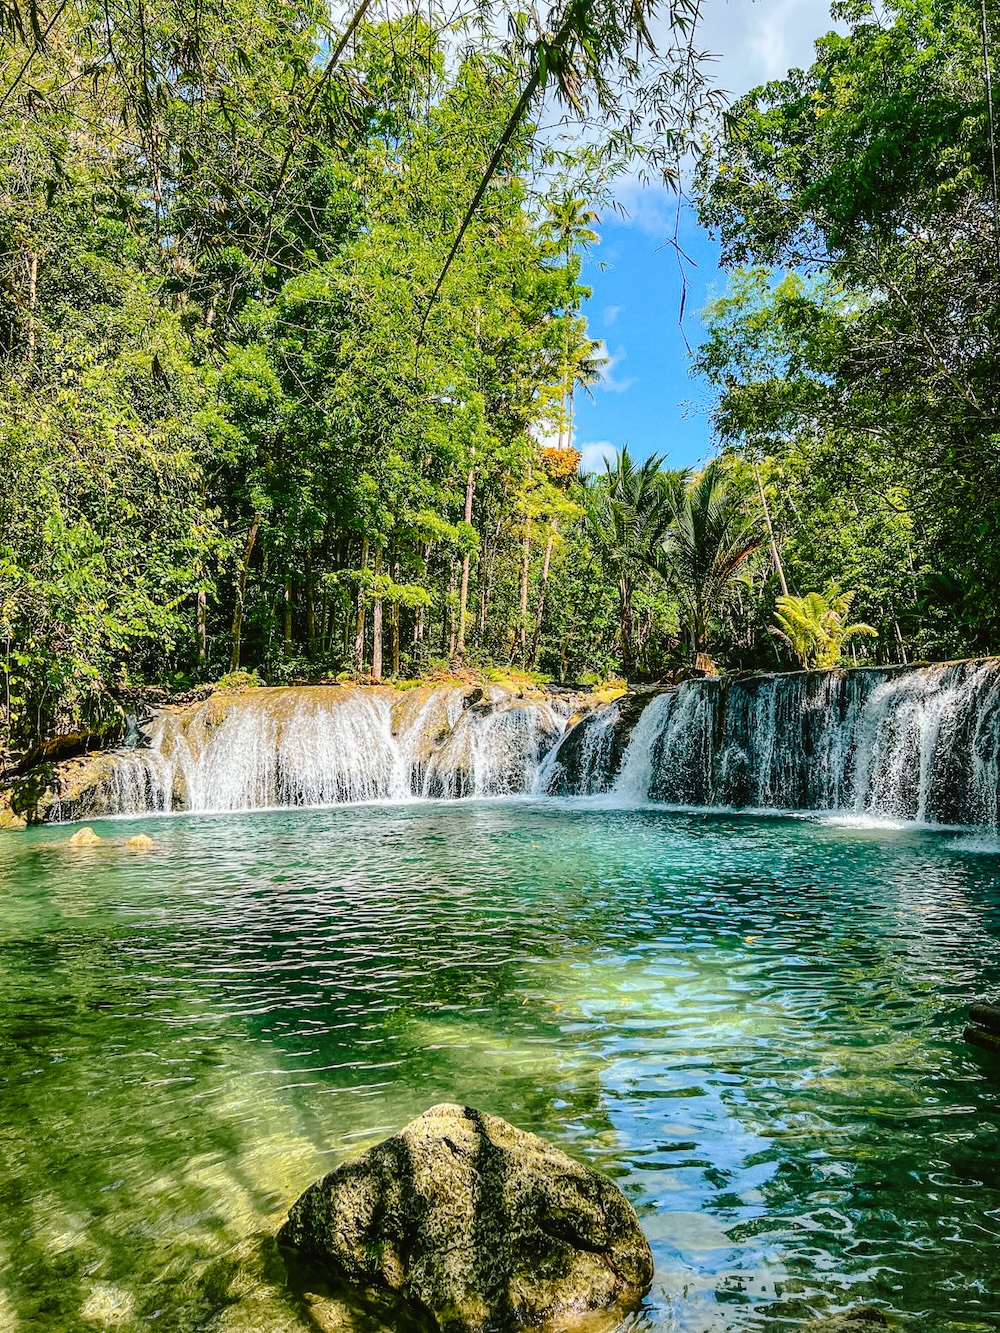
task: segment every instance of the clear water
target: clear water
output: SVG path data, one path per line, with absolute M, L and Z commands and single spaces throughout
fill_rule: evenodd
M 634 1326 L 644 1332 L 792 1329 L 810 1315 L 868 1302 L 905 1316 L 904 1327 L 939 1331 L 1000 1329 L 1000 1062 L 960 1042 L 967 1003 L 1000 992 L 1000 858 L 988 844 L 954 833 L 520 800 L 116 821 L 95 825 L 106 841 L 94 849 L 69 847 L 66 826 L 0 836 L 0 1329 L 11 1330 L 159 1329 L 297 1333 L 316 1328 L 304 1299 L 288 1290 L 270 1238 L 291 1201 L 315 1177 L 440 1099 L 492 1109 L 615 1175 L 637 1206 L 657 1258 L 656 1284 Z M 119 845 L 140 829 L 156 839 L 150 852 Z

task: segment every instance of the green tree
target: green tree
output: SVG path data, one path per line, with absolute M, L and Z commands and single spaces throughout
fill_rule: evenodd
M 687 636 L 694 666 L 712 671 L 716 668 L 708 653 L 714 619 L 720 614 L 747 561 L 765 542 L 761 516 L 750 493 L 740 488 L 729 474 L 724 461 L 716 460 L 692 477 L 671 488 L 669 495 L 669 527 L 656 563 L 676 593 L 681 607 L 681 621 Z
M 680 474 L 666 472 L 662 455 L 652 455 L 640 464 L 635 463 L 627 449 L 621 449 L 613 460 L 606 463 L 605 472 L 591 483 L 585 502 L 585 512 L 591 541 L 604 574 L 618 590 L 618 635 L 622 667 L 627 677 L 634 671 L 636 663 L 633 611 L 637 587 L 649 570 L 656 567 L 659 553 L 672 518 L 671 495 L 681 484 Z
M 867 527 L 908 528 L 907 592 L 894 598 L 881 643 L 923 655 L 994 651 L 1000 643 L 1000 567 L 994 535 L 1000 520 L 1000 452 L 999 448 L 1000 219 L 994 183 L 995 138 L 984 80 L 984 30 L 989 55 L 998 17 L 992 4 L 898 0 L 880 13 L 854 2 L 834 7 L 848 30 L 821 38 L 811 67 L 754 90 L 733 107 L 718 154 L 701 176 L 701 215 L 720 235 L 727 265 L 763 267 L 752 297 L 745 276 L 736 275 L 727 333 L 710 341 L 707 357 L 720 390 L 718 425 L 723 436 L 753 456 L 763 443 L 780 454 L 811 452 L 827 476 L 841 473 L 829 526 L 832 541 L 853 489 Z M 866 614 L 876 620 L 864 581 L 839 571 L 857 587 Z M 885 497 L 877 521 L 872 488 Z
M 804 669 L 831 669 L 839 664 L 845 647 L 853 637 L 866 636 L 877 637 L 877 630 L 864 623 L 849 623 L 850 608 L 856 594 L 852 591 L 842 591 L 832 583 L 823 593 L 813 592 L 802 596 L 784 595 L 778 598 L 773 632 L 788 645 Z
M 578 315 L 582 299 L 590 294 L 588 289 L 577 286 L 581 262 L 581 252 L 600 241 L 594 226 L 600 219 L 583 198 L 564 193 L 547 202 L 546 229 L 564 265 L 568 291 L 564 307 L 564 338 L 562 353 L 561 397 L 559 419 L 558 448 L 567 448 L 573 445 L 573 397 L 578 374 L 592 383 L 598 369 L 594 357 L 595 345 L 576 339 L 578 355 L 584 358 L 583 367 L 571 354 L 571 323 Z

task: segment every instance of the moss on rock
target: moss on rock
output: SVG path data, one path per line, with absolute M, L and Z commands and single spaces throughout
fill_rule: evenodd
M 440 1333 L 501 1333 L 525 1327 L 565 1327 L 567 1317 L 586 1318 L 591 1329 L 595 1312 L 606 1312 L 608 1329 L 639 1303 L 652 1278 L 652 1256 L 632 1206 L 612 1181 L 532 1134 L 517 1129 L 499 1117 L 448 1103 L 431 1108 L 396 1134 L 309 1187 L 292 1208 L 278 1240 L 314 1263 L 327 1277 Z

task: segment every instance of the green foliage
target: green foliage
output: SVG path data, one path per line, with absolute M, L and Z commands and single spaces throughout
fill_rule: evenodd
M 998 16 L 994 5 L 897 0 L 882 12 L 854 3 L 835 7 L 848 30 L 822 38 L 812 66 L 754 90 L 730 110 L 725 137 L 701 176 L 701 217 L 720 234 L 725 261 L 733 267 L 729 291 L 708 310 L 708 337 L 696 361 L 717 390 L 716 426 L 722 441 L 768 473 L 775 502 L 774 524 L 791 583 L 813 588 L 833 579 L 855 586 L 863 616 L 879 629 L 878 653 L 886 658 L 966 655 L 1000 651 L 1000 455 L 996 424 L 1000 411 L 1000 225 L 993 185 L 994 140 L 983 85 L 983 14 L 993 47 Z
M 532 22 L 490 4 L 439 31 L 415 8 L 335 34 L 324 6 L 208 0 L 182 22 L 164 0 L 125 1 L 111 22 L 87 4 L 8 12 L 0 74 L 0 412 L 5 468 L 0 504 L 0 695 L 6 746 L 23 752 L 45 733 L 102 726 L 134 683 L 203 683 L 244 665 L 263 680 L 421 674 L 434 662 L 552 675 L 656 675 L 690 655 L 732 666 L 774 665 L 777 591 L 849 585 L 877 656 L 956 654 L 1000 649 L 1000 251 L 976 4 L 898 0 L 878 22 L 867 5 L 840 6 L 847 32 L 822 39 L 813 64 L 742 98 L 702 168 L 701 207 L 734 270 L 729 290 L 710 307 L 697 364 L 718 392 L 715 424 L 727 454 L 694 477 L 622 454 L 604 475 L 575 480 L 574 397 L 598 378 L 601 361 L 583 316 L 582 252 L 593 244 L 609 171 L 643 149 L 670 176 L 714 98 L 692 49 L 697 0 L 670 5 L 656 56 L 649 31 L 658 3 L 556 5 Z M 532 117 L 547 92 L 572 116 L 607 116 L 605 135 L 573 147 L 539 134 Z
M 549 643 L 545 586 L 575 513 L 562 478 L 550 481 L 539 440 L 558 424 L 567 372 L 575 382 L 594 349 L 581 316 L 578 245 L 591 242 L 590 211 L 570 194 L 585 225 L 554 240 L 546 213 L 529 201 L 527 181 L 542 157 L 527 116 L 508 133 L 504 169 L 489 185 L 428 315 L 444 257 L 516 103 L 528 47 L 500 50 L 484 37 L 447 60 L 444 35 L 413 14 L 359 26 L 331 72 L 322 72 L 330 37 L 323 9 L 207 4 L 179 49 L 174 12 L 154 4 L 116 13 L 113 59 L 99 59 L 107 32 L 78 7 L 55 12 L 58 38 L 36 47 L 29 24 L 0 55 L 0 126 L 7 148 L 0 172 L 0 412 L 8 461 L 0 504 L 0 700 L 8 743 L 22 751 L 47 732 L 97 725 L 133 682 L 203 682 L 245 662 L 264 679 L 318 678 L 340 671 L 420 671 L 432 655 L 526 661 Z
M 680 483 L 677 475 L 664 471 L 662 455 L 653 455 L 637 466 L 627 449 L 623 449 L 607 464 L 604 475 L 594 480 L 588 489 L 584 507 L 590 541 L 605 578 L 617 590 L 621 662 L 627 676 L 635 670 L 637 650 L 634 621 L 637 596 L 648 588 L 671 519 L 670 492 Z
M 823 593 L 813 592 L 804 596 L 784 595 L 778 598 L 774 631 L 791 649 L 804 669 L 830 669 L 840 664 L 846 644 L 853 638 L 866 635 L 876 637 L 878 632 L 868 624 L 848 622 L 851 606 L 856 594 L 852 591 L 842 591 L 832 583 Z
M 680 602 L 682 623 L 688 636 L 695 665 L 711 666 L 707 653 L 713 620 L 722 612 L 735 582 L 740 578 L 749 559 L 765 541 L 760 516 L 753 499 L 731 474 L 724 462 L 716 460 L 690 479 L 679 479 L 669 494 L 670 527 L 657 560 Z
M 635 670 L 637 653 L 652 636 L 659 669 L 682 656 L 681 637 L 686 638 L 694 663 L 712 668 L 707 646 L 722 617 L 732 608 L 734 585 L 745 575 L 747 563 L 765 541 L 758 503 L 729 463 L 716 460 L 696 474 L 667 470 L 659 454 L 636 466 L 627 450 L 622 450 L 587 487 L 584 509 L 589 540 L 606 580 L 618 594 L 618 641 L 627 675 Z M 639 642 L 633 642 L 637 610 L 640 614 Z
M 225 673 L 214 684 L 213 688 L 220 691 L 231 692 L 243 692 L 261 687 L 262 682 L 257 672 L 252 671 L 238 670 Z

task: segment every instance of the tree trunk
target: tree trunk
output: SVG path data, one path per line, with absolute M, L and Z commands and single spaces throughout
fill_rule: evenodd
M 204 588 L 200 588 L 197 595 L 196 628 L 197 661 L 199 666 L 203 666 L 207 658 L 207 594 Z
M 330 612 L 328 628 L 327 647 L 328 652 L 331 657 L 335 654 L 339 642 L 343 639 L 344 649 L 344 658 L 346 659 L 348 643 L 344 630 L 347 626 L 347 619 L 343 617 L 343 625 L 339 609 L 340 605 L 339 598 L 331 597 Z
M 307 654 L 311 660 L 315 655 L 315 596 L 312 548 L 311 543 L 306 547 L 305 556 L 305 583 Z
M 36 318 L 37 296 L 38 266 L 38 256 L 33 251 L 28 257 L 27 265 L 28 269 L 27 277 L 28 299 L 27 343 L 28 341 L 27 358 L 29 364 L 34 364 L 37 348 L 37 329 Z
M 232 643 L 229 670 L 234 671 L 239 670 L 241 651 L 241 638 L 246 588 L 250 561 L 261 520 L 259 515 L 255 515 L 249 529 L 239 570 L 236 587 L 236 598 L 232 628 Z
M 376 682 L 381 682 L 383 669 L 382 654 L 383 613 L 382 600 L 377 598 L 373 604 L 372 629 L 372 658 L 371 677 Z
M 563 376 L 560 411 L 560 422 L 557 446 L 560 450 L 570 445 L 572 441 L 570 418 L 570 398 L 571 394 L 570 383 L 569 348 L 569 333 L 564 321 Z
M 536 666 L 541 629 L 546 597 L 547 584 L 549 576 L 552 551 L 557 530 L 557 519 L 550 523 L 544 555 L 537 604 L 531 651 L 531 663 L 532 669 Z
M 770 513 L 758 467 L 754 464 L 754 471 L 764 515 L 769 541 L 770 552 L 774 569 L 778 577 L 783 596 L 787 596 L 789 591 L 777 546 Z
M 373 600 L 372 633 L 372 669 L 371 674 L 374 681 L 380 682 L 382 678 L 383 666 L 383 605 L 382 598 L 377 595 L 377 584 L 376 594 Z M 377 581 L 381 571 L 382 552 L 377 549 L 375 555 L 374 570 Z
M 695 669 L 703 671 L 710 675 L 717 675 L 718 671 L 715 663 L 708 651 L 709 614 L 706 608 L 696 609 L 692 627 L 692 644 Z
M 463 656 L 465 651 L 465 624 L 467 608 L 471 553 L 467 551 L 463 557 L 459 601 L 457 643 L 458 656 Z M 467 479 L 464 512 L 464 522 L 471 525 L 475 485 L 475 475 L 474 468 L 470 468 Z
M 445 627 L 446 654 L 449 659 L 455 657 L 457 641 L 455 606 L 455 594 L 458 583 L 455 562 L 451 561 L 450 568 L 447 603 L 448 609 L 448 614 Z
M 520 620 L 519 633 L 518 637 L 522 664 L 526 662 L 527 650 L 527 624 L 531 537 L 530 532 L 530 519 L 526 518 L 523 539 L 519 604 Z
M 907 656 L 903 638 L 898 620 L 894 619 L 893 623 L 894 631 L 898 646 L 899 654 L 899 659 L 902 664 L 907 664 Z
M 561 401 L 560 426 L 558 438 L 558 448 L 570 447 L 572 443 L 572 397 L 573 383 L 571 373 L 569 350 L 569 329 L 568 318 L 572 307 L 566 306 L 563 312 L 563 377 Z M 567 242 L 564 254 L 567 274 L 572 262 L 572 244 Z
M 417 607 L 413 626 L 412 643 L 415 648 L 424 642 L 426 624 L 425 607 L 421 605 Z M 425 579 L 427 573 L 432 547 L 432 543 L 427 543 L 423 549 L 423 562 Z
M 628 681 L 634 671 L 634 665 L 632 635 L 631 585 L 623 578 L 619 583 L 620 617 L 620 640 L 623 674 Z
M 495 572 L 504 525 L 508 488 L 505 483 L 497 509 L 497 518 L 492 537 L 480 553 L 478 565 L 478 577 L 480 592 L 480 606 L 478 628 L 478 637 L 481 644 L 485 641 L 491 592 L 495 581 Z
M 356 602 L 355 627 L 353 653 L 354 669 L 359 675 L 363 672 L 364 664 L 365 629 L 365 601 L 364 574 L 367 569 L 369 556 L 369 539 L 365 537 L 362 543 L 362 551 Z
M 400 676 L 400 625 L 401 609 L 398 601 L 394 599 L 391 610 L 391 637 L 392 671 L 395 680 Z M 401 570 L 399 560 L 394 563 L 393 579 L 396 584 L 400 584 L 401 576 Z
M 284 583 L 283 602 L 283 639 L 286 652 L 290 652 L 292 645 L 292 588 L 290 575 L 286 575 Z

